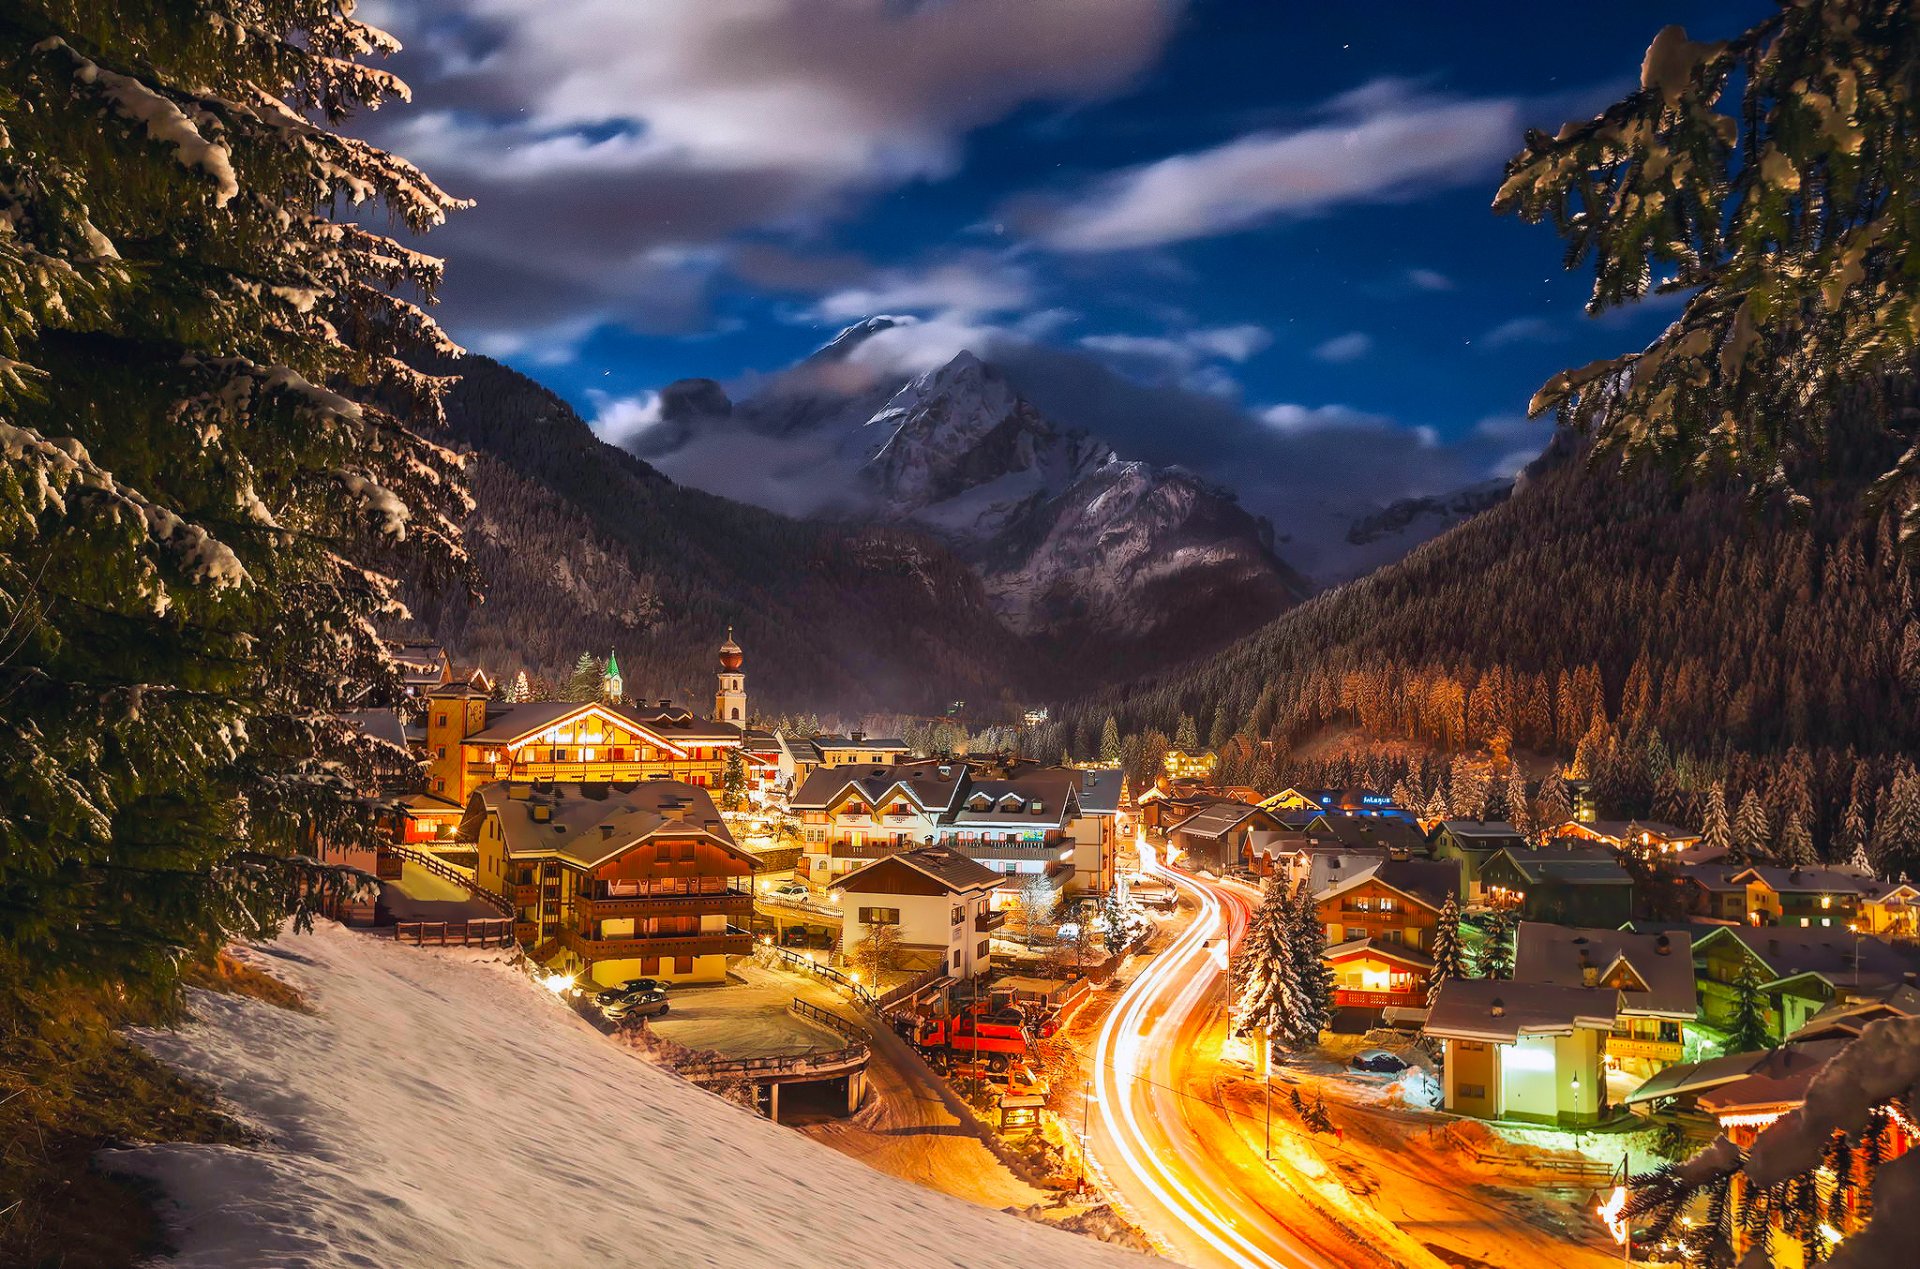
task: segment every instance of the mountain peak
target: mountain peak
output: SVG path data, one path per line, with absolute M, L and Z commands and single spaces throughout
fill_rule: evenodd
M 809 361 L 842 360 L 861 344 L 880 332 L 897 327 L 916 324 L 919 319 L 909 315 L 875 314 L 845 327 L 808 357 Z

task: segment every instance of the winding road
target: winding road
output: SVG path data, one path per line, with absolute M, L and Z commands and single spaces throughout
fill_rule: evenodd
M 1097 1100 L 1091 1119 L 1092 1152 L 1108 1183 L 1182 1262 L 1198 1267 L 1333 1269 L 1337 1265 L 1287 1231 L 1284 1210 L 1302 1200 L 1279 1183 L 1258 1152 L 1248 1147 L 1219 1106 L 1189 1092 L 1189 1076 L 1202 1036 L 1218 1021 L 1224 1004 L 1227 952 L 1243 934 L 1254 904 L 1229 886 L 1210 884 L 1158 865 L 1143 842 L 1142 865 L 1199 906 L 1195 920 L 1129 984 L 1100 1027 L 1095 1041 L 1093 1083 Z

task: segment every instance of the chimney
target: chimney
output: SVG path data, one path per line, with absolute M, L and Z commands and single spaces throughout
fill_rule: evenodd
M 850 734 L 850 739 L 855 742 L 860 742 L 866 740 L 866 734 L 862 731 L 852 731 Z
M 535 822 L 544 823 L 551 819 L 551 806 L 545 803 L 537 803 L 530 807 L 532 817 Z
M 1496 997 L 1490 1002 L 1489 1011 L 1492 1017 L 1503 1017 L 1506 1009 L 1502 998 Z
M 1671 955 L 1671 941 L 1668 935 L 1662 934 L 1656 938 L 1655 947 L 1656 954 L 1663 956 Z

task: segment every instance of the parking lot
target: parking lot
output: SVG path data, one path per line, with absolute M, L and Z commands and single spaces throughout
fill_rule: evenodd
M 746 958 L 737 963 L 729 973 L 745 981 L 712 986 L 672 988 L 669 993 L 671 1008 L 665 1016 L 648 1020 L 648 1028 L 661 1037 L 693 1049 L 716 1052 L 726 1058 L 762 1057 L 841 1048 L 847 1040 L 828 1028 L 803 1020 L 788 1009 L 795 996 L 849 1018 L 854 1015 L 844 1001 L 825 984 L 795 975 L 775 973 Z

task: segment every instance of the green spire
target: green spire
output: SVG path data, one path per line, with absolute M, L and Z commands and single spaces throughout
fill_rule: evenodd
M 621 673 L 615 653 L 610 649 L 609 656 L 606 663 L 605 674 L 608 678 L 620 677 Z

